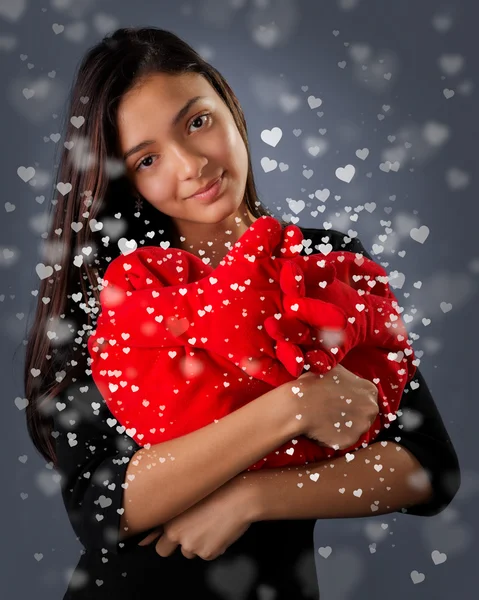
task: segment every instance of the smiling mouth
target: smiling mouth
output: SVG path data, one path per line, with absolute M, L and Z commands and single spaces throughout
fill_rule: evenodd
M 191 197 L 198 195 L 200 195 L 208 191 L 212 186 L 216 184 L 221 177 L 223 175 L 221 175 L 217 178 L 216 178 L 210 182 L 207 186 L 201 189 L 201 190 L 190 196 Z
M 191 196 L 186 199 L 199 200 L 197 201 L 206 200 L 211 200 L 217 196 L 221 188 L 225 173 L 224 171 L 221 176 L 217 179 L 215 181 L 212 185 L 204 191 Z

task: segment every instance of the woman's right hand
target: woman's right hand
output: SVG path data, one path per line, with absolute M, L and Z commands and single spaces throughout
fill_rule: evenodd
M 295 387 L 300 388 L 300 392 L 295 394 L 289 391 L 295 404 L 294 409 L 302 417 L 299 421 L 302 434 L 316 441 L 319 445 L 330 447 L 336 450 L 341 450 L 351 447 L 371 426 L 379 412 L 378 403 L 378 390 L 374 383 L 358 376 L 339 364 L 326 374 L 322 376 L 309 372 L 304 373 L 294 381 L 282 385 L 290 389 Z

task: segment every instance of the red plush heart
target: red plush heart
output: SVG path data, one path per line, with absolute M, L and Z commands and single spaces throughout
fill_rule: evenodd
M 413 355 L 383 269 L 372 261 L 347 253 L 331 253 L 327 256 L 300 256 L 302 232 L 293 225 L 283 229 L 272 217 L 262 217 L 252 224 L 215 270 L 184 250 L 144 247 L 112 261 L 107 269 L 101 294 L 102 310 L 88 342 L 93 378 L 113 414 L 140 445 L 158 443 L 184 435 L 216 421 L 273 388 L 297 377 L 309 361 L 312 372 L 324 373 L 341 361 L 345 367 L 377 384 L 380 400 L 380 415 L 369 431 L 351 448 L 336 452 L 303 436 L 298 437 L 297 443 L 286 443 L 249 469 L 304 464 L 343 454 L 372 441 L 397 410 L 404 387 L 414 371 Z M 341 339 L 331 340 L 333 333 Z M 358 312 L 357 305 L 366 307 Z

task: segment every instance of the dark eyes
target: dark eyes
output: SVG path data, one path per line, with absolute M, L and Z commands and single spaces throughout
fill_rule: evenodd
M 156 156 L 158 156 L 154 154 L 149 154 L 140 161 L 138 165 L 135 169 L 135 171 L 141 171 L 147 169 L 147 168 L 152 165 L 144 165 L 145 161 L 146 161 Z M 197 121 L 198 121 L 206 117 L 210 118 L 210 113 L 206 113 L 197 116 L 191 121 L 190 126 Z
M 205 113 L 201 115 L 199 115 L 192 120 L 191 123 L 192 124 L 196 121 L 202 119 L 204 117 L 209 117 L 210 115 L 210 113 Z

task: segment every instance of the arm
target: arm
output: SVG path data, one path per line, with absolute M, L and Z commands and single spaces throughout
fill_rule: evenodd
M 127 485 L 124 494 L 124 510 L 121 526 L 128 536 L 166 522 L 195 504 L 272 451 L 298 434 L 298 422 L 294 415 L 293 404 L 286 397 L 281 386 L 270 391 L 217 421 L 207 426 L 175 439 L 138 450 L 128 465 L 126 476 Z M 162 490 L 162 496 L 158 499 L 158 490 Z M 218 457 L 229 457 L 219 461 Z
M 408 383 L 402 398 L 400 416 L 387 429 L 383 429 L 373 444 L 354 453 L 354 459 L 349 461 L 343 457 L 289 470 L 273 469 L 269 471 L 244 473 L 237 478 L 238 489 L 250 502 L 251 512 L 249 516 L 251 520 L 361 517 L 398 511 L 421 516 L 432 516 L 438 514 L 452 501 L 460 486 L 460 472 L 457 457 L 447 435 L 430 393 L 421 374 L 418 370 L 412 381 L 420 386 L 412 388 Z M 410 411 L 415 411 L 420 417 L 415 428 L 411 427 Z M 361 497 L 353 495 L 353 490 L 362 489 Z M 309 478 L 316 473 L 320 474 L 316 482 Z
M 400 511 L 418 515 L 429 516 L 437 514 L 451 502 L 460 485 L 460 473 L 456 455 L 446 435 L 430 394 L 420 372 L 416 371 L 413 388 L 409 384 L 404 392 L 398 417 L 388 428 L 381 431 L 380 438 L 366 448 L 356 451 L 352 456 L 340 457 L 300 467 L 284 467 L 241 473 L 233 479 L 230 486 L 221 488 L 230 499 L 229 510 L 249 525 L 256 521 L 363 517 Z M 407 413 L 414 410 L 423 418 L 416 421 L 415 431 L 411 431 L 411 418 Z M 157 532 L 143 541 L 142 545 L 153 542 L 161 532 Z M 227 544 L 232 543 L 225 532 Z M 209 510 L 215 510 L 213 501 Z
M 446 429 L 423 376 L 418 368 L 412 381 L 408 383 L 402 396 L 398 418 L 381 431 L 373 444 L 354 453 L 355 458 L 349 462 L 343 457 L 290 470 L 278 469 L 246 473 L 236 478 L 239 489 L 250 501 L 251 520 L 313 518 L 341 518 L 365 516 L 399 511 L 419 516 L 432 516 L 438 514 L 452 501 L 460 487 L 461 477 L 458 459 Z M 304 237 L 313 239 L 313 245 L 322 243 L 324 237 L 329 236 L 333 250 L 344 250 L 362 254 L 372 260 L 357 237 L 345 244 L 343 233 L 332 230 L 303 229 Z M 360 497 L 352 495 L 353 490 L 363 489 Z M 309 478 L 319 472 L 319 479 L 315 482 Z M 378 473 L 373 467 L 382 463 L 382 468 Z M 304 483 L 300 489 L 297 483 Z
M 67 389 L 62 398 L 58 398 L 54 419 L 58 463 L 57 467 L 62 477 L 62 495 L 72 526 L 85 547 L 106 548 L 115 554 L 130 548 L 144 537 L 145 533 L 183 512 L 270 452 L 298 434 L 298 422 L 295 418 L 292 403 L 283 401 L 287 395 L 274 389 L 214 423 L 182 437 L 146 448 L 141 448 L 123 431 L 111 414 L 93 382 L 89 379 Z M 230 458 L 218 461 L 218 456 Z
M 402 396 L 398 418 L 381 431 L 373 444 L 355 452 L 353 461 L 342 457 L 303 467 L 268 469 L 237 475 L 231 492 L 241 495 L 241 504 L 247 512 L 246 518 L 251 521 L 285 519 L 338 518 L 359 517 L 398 511 L 424 516 L 439 514 L 452 500 L 460 487 L 460 472 L 457 457 L 434 401 L 418 368 L 412 381 L 408 383 Z M 359 240 L 354 240 L 344 249 L 367 255 Z M 341 249 L 342 234 L 333 231 L 332 243 L 334 250 Z M 330 235 L 332 231 L 321 231 L 318 238 Z M 309 477 L 316 473 L 320 475 L 316 482 Z M 363 494 L 353 495 L 353 491 L 360 489 Z M 417 418 L 413 420 L 410 413 L 415 413 Z
M 461 483 L 461 475 L 458 457 L 440 414 L 425 380 L 418 368 L 415 375 L 413 389 L 410 382 L 406 387 L 401 400 L 399 418 L 392 422 L 388 428 L 381 431 L 375 441 L 396 441 L 409 450 L 416 458 L 424 469 L 424 473 L 430 478 L 433 489 L 433 498 L 428 502 L 414 505 L 403 511 L 418 516 L 432 516 L 441 512 L 452 500 L 457 493 Z M 362 254 L 372 260 L 359 239 L 355 238 L 345 245 L 345 250 Z M 335 231 L 339 244 L 344 242 L 344 234 Z
M 386 447 L 377 442 L 354 453 L 354 459 L 348 462 L 345 456 L 303 467 L 296 467 L 285 470 L 281 468 L 245 473 L 237 477 L 237 490 L 249 501 L 245 503 L 251 512 L 248 516 L 250 521 L 286 519 L 314 519 L 363 517 L 397 511 L 405 506 L 424 502 L 430 498 L 432 490 L 428 480 L 421 477 L 421 466 L 410 452 L 394 442 L 386 442 Z
M 456 456 L 441 426 L 441 421 L 421 374 L 417 370 L 413 387 L 407 386 L 403 396 L 398 417 L 372 444 L 348 457 L 339 457 L 301 467 L 283 467 L 243 473 L 233 478 L 229 487 L 223 486 L 222 490 L 230 499 L 227 505 L 233 514 L 237 513 L 242 522 L 248 525 L 256 521 L 363 517 L 400 511 L 418 515 L 429 516 L 437 514 L 449 504 L 457 492 L 460 482 L 460 474 Z M 415 429 L 411 432 L 411 419 L 408 413 L 413 410 L 422 416 Z M 160 535 L 159 531 L 143 540 L 142 545 L 150 543 Z M 228 523 L 225 522 L 225 542 L 232 543 L 227 537 Z M 214 511 L 215 504 L 212 500 L 209 510 Z M 221 526 L 221 522 L 212 520 L 215 526 Z M 217 499 L 221 506 L 221 494 Z
M 79 540 L 85 548 L 105 549 L 114 554 L 119 554 L 130 550 L 134 545 L 136 540 L 132 537 L 127 543 L 119 541 L 120 513 L 122 506 L 123 484 L 129 460 L 139 448 L 132 438 L 109 424 L 114 420 L 92 380 L 87 379 L 70 386 L 58 395 L 54 402 L 52 435 L 54 439 L 57 461 L 55 466 L 61 477 L 61 491 L 64 504 L 71 524 Z

